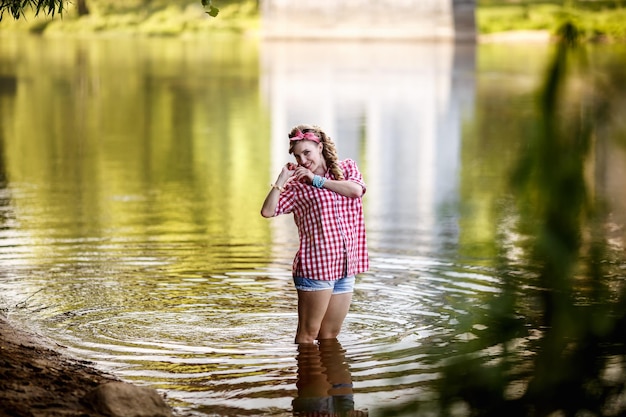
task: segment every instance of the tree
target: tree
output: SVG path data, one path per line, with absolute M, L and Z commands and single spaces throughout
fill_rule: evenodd
M 52 17 L 56 13 L 62 14 L 63 10 L 63 0 L 1 0 L 0 9 L 0 21 L 3 17 L 5 12 L 9 12 L 13 17 L 15 19 L 19 19 L 24 13 L 24 9 L 29 7 L 35 10 L 35 14 L 38 15 L 42 10 Z
M 62 14 L 64 10 L 64 0 L 0 0 L 0 22 L 6 12 L 10 13 L 14 19 L 18 19 L 24 15 L 24 10 L 27 8 L 32 8 L 37 16 L 42 11 L 50 16 L 54 16 L 55 13 Z M 211 0 L 201 0 L 202 5 L 206 11 L 206 13 L 213 17 L 217 16 L 219 9 L 213 5 Z M 78 2 L 79 8 L 79 14 L 86 14 L 88 13 L 85 0 L 81 0 Z

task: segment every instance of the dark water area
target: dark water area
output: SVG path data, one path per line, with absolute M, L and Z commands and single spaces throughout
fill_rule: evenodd
M 330 410 L 356 415 L 580 415 L 619 415 L 624 412 L 626 309 L 625 293 L 626 151 L 624 45 L 591 45 L 569 49 L 552 44 L 272 43 L 254 39 L 223 37 L 201 40 L 151 39 L 54 39 L 4 36 L 0 48 L 0 307 L 13 319 L 47 335 L 74 354 L 126 380 L 158 389 L 181 415 L 312 415 Z M 335 139 L 341 158 L 355 158 L 368 186 L 364 201 L 372 269 L 358 277 L 353 304 L 338 341 L 307 349 L 294 345 L 296 295 L 289 272 L 298 241 L 291 218 L 263 219 L 258 211 L 280 167 L 289 160 L 286 134 L 295 123 L 319 124 Z

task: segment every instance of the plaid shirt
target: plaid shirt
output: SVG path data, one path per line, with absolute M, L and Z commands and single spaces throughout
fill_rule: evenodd
M 292 213 L 299 232 L 300 246 L 293 263 L 293 275 L 318 280 L 336 280 L 346 276 L 355 275 L 368 269 L 369 265 L 362 202 L 362 198 L 349 198 L 329 190 L 316 188 L 311 185 L 295 181 L 288 181 L 285 185 L 285 190 L 280 195 L 275 215 Z M 346 179 L 361 185 L 365 191 L 366 187 L 355 161 L 347 159 L 338 163 Z M 332 174 L 326 172 L 326 178 L 333 179 Z

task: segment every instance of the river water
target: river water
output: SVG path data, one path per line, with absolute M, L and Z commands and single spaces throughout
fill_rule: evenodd
M 540 268 L 530 243 L 536 239 L 532 207 L 552 192 L 541 176 L 525 195 L 512 185 L 541 122 L 540 94 L 556 48 L 547 44 L 313 43 L 265 43 L 256 39 L 223 37 L 203 39 L 53 39 L 3 36 L 0 48 L 0 300 L 2 309 L 13 319 L 55 340 L 72 354 L 128 381 L 157 388 L 179 413 L 187 415 L 292 415 L 306 398 L 324 396 L 315 391 L 337 383 L 353 385 L 353 409 L 376 416 L 383 408 L 433 396 L 445 364 L 461 352 L 456 346 L 469 346 L 490 328 L 490 302 L 503 293 L 509 279 L 519 279 L 524 301 L 514 306 L 516 317 L 526 319 L 526 334 L 516 339 L 528 357 L 537 353 L 540 324 L 532 319 L 541 288 L 532 281 Z M 309 352 L 292 344 L 296 323 L 296 296 L 289 272 L 298 241 L 291 218 L 263 219 L 258 211 L 281 165 L 288 161 L 286 133 L 297 123 L 320 124 L 336 141 L 341 158 L 355 158 L 369 187 L 364 199 L 372 269 L 358 277 L 353 305 L 338 342 Z M 622 119 L 610 118 L 591 146 L 580 152 L 580 185 L 594 204 L 601 200 L 604 214 L 595 225 L 577 224 L 582 263 L 591 255 L 584 248 L 602 243 L 604 265 L 616 300 L 624 272 L 626 146 Z M 563 111 L 566 122 L 581 112 L 590 85 L 604 85 L 616 64 L 626 62 L 626 48 L 618 45 L 596 45 L 574 64 L 566 95 L 580 107 Z M 594 303 L 582 285 L 576 299 L 585 305 Z M 564 214 L 576 204 L 562 199 Z M 553 153 L 544 164 L 549 167 L 560 153 Z M 606 90 L 624 91 L 618 81 Z M 608 99 L 618 111 L 625 103 Z

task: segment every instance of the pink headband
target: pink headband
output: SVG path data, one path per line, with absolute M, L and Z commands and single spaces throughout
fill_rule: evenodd
M 299 130 L 297 130 L 295 135 L 291 137 L 290 136 L 290 141 L 309 140 L 313 141 L 317 143 L 320 143 L 320 139 L 312 132 L 303 133 Z

